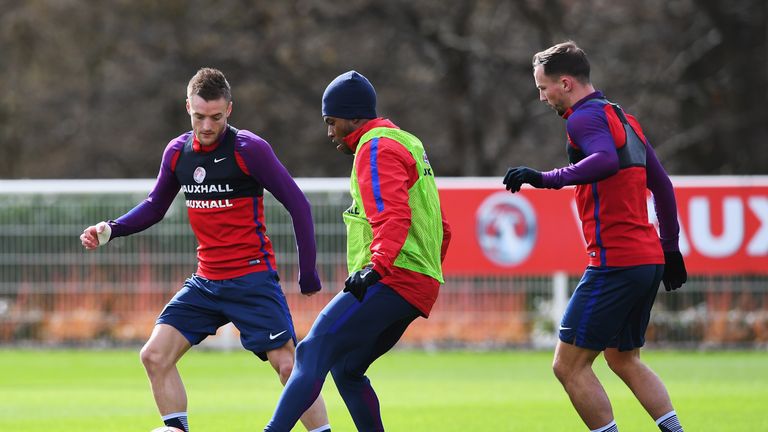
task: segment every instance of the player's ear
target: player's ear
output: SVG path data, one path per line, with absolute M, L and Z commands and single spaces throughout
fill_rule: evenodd
M 191 108 L 189 99 L 186 99 L 186 109 L 189 115 L 190 114 L 191 116 Z
M 573 88 L 573 84 L 572 80 L 574 80 L 570 77 L 565 75 L 561 77 L 560 84 L 562 87 L 563 91 L 569 91 Z
M 226 112 L 226 117 L 228 118 L 230 115 L 232 111 L 233 103 L 231 100 L 228 104 L 228 106 Z

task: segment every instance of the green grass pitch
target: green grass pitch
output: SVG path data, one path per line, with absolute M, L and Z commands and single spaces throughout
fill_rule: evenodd
M 394 351 L 376 362 L 368 372 L 380 398 L 385 425 L 391 431 L 586 431 L 550 370 L 551 353 L 524 351 L 492 352 L 446 352 Z M 49 351 L 0 349 L 0 431 L 18 432 L 39 431 L 147 431 L 161 425 L 137 351 Z M 686 431 L 768 431 L 768 352 L 664 352 L 647 350 L 643 357 L 665 381 Z M 190 425 L 193 431 L 258 431 L 268 422 L 281 388 L 271 367 L 244 351 L 227 353 L 192 350 L 179 364 L 189 397 Z M 596 369 L 612 400 L 616 419 L 622 432 L 658 430 L 630 393 L 598 358 Z M 329 376 L 323 391 L 334 431 L 354 431 L 353 424 Z

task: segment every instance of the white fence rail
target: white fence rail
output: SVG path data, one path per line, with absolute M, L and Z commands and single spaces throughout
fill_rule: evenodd
M 183 200 L 179 196 L 162 222 L 140 234 L 111 242 L 108 246 L 89 253 L 80 246 L 78 236 L 86 225 L 120 216 L 145 197 L 155 180 L 56 180 L 20 181 L 0 180 L 0 344 L 50 345 L 133 344 L 146 340 L 158 313 L 186 277 L 195 270 L 195 240 L 188 226 Z M 547 347 L 554 345 L 558 320 L 577 279 L 561 273 L 535 276 L 449 276 L 430 319 L 417 321 L 406 333 L 404 343 L 436 347 L 466 346 L 495 348 L 512 346 Z M 671 295 L 660 291 L 648 335 L 649 343 L 678 346 L 716 346 L 765 347 L 768 342 L 768 278 L 752 276 L 693 277 L 685 287 Z M 296 254 L 290 217 L 270 195 L 265 198 L 266 225 L 275 248 L 283 284 L 299 334 L 303 336 L 322 307 L 340 289 L 346 276 L 344 228 L 339 215 L 349 204 L 348 179 L 299 179 L 299 183 L 312 203 L 318 244 L 318 266 L 324 286 L 323 294 L 306 299 L 299 294 L 296 282 Z M 469 182 L 476 184 L 489 179 L 442 179 L 439 186 L 455 188 Z M 238 341 L 227 335 L 211 345 L 228 346 Z

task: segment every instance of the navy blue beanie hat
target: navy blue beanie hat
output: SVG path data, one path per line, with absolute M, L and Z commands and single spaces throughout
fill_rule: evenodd
M 346 119 L 372 119 L 377 117 L 376 112 L 376 93 L 373 87 L 366 77 L 353 70 L 344 73 L 335 78 L 326 88 L 322 100 L 322 115 Z

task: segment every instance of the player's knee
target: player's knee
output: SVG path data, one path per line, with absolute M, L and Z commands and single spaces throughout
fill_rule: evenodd
M 292 359 L 288 358 L 282 360 L 277 364 L 276 369 L 280 380 L 284 385 L 290 377 L 293 370 L 294 363 L 293 363 Z
M 302 361 L 314 352 L 317 352 L 317 350 L 320 346 L 320 341 L 317 337 L 309 336 L 301 341 L 297 346 L 296 351 L 296 357 L 297 361 Z
M 631 356 L 615 355 L 606 355 L 605 358 L 606 362 L 611 370 L 618 376 L 623 376 L 629 373 L 633 370 L 638 366 L 637 359 Z
M 607 364 L 611 370 L 613 372 L 618 375 L 621 375 L 625 368 L 625 366 L 624 362 L 614 359 L 606 357 L 605 359 Z
M 347 388 L 351 386 L 357 387 L 366 382 L 367 380 L 364 373 L 348 369 L 345 365 L 336 364 L 330 371 L 337 388 Z
M 348 374 L 343 365 L 342 365 L 337 364 L 332 367 L 330 371 L 333 378 L 335 382 L 343 381 L 347 379 L 348 378 Z
M 146 370 L 149 372 L 159 371 L 171 366 L 173 364 L 163 354 L 149 345 L 145 345 L 140 352 L 140 359 Z
M 556 378 L 564 385 L 574 373 L 574 365 L 566 362 L 561 359 L 556 357 L 553 361 L 552 366 L 552 370 Z
M 323 377 L 328 373 L 330 365 L 334 362 L 328 356 L 328 350 L 333 350 L 331 341 L 321 338 L 310 336 L 301 341 L 296 348 L 295 361 L 295 365 L 296 373 L 305 374 L 322 374 Z

